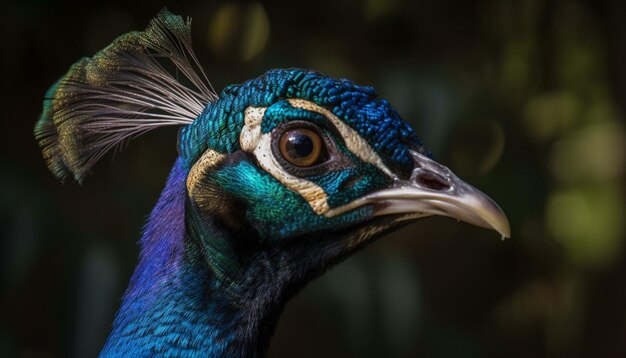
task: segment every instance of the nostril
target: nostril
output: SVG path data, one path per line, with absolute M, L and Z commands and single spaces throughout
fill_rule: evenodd
M 419 174 L 416 178 L 417 183 L 421 186 L 433 190 L 440 191 L 449 189 L 450 187 L 445 179 L 438 175 L 430 172 L 424 172 Z

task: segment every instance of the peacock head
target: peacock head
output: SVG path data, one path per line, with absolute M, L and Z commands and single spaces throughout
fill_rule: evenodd
M 509 227 L 505 215 L 489 197 L 462 181 L 444 166 L 433 160 L 412 129 L 384 99 L 378 99 L 376 92 L 372 87 L 358 85 L 348 79 L 334 79 L 312 71 L 296 69 L 271 70 L 258 78 L 225 88 L 219 99 L 207 107 L 193 123 L 182 129 L 179 139 L 179 154 L 190 169 L 186 184 L 189 197 L 200 215 L 216 215 L 234 230 L 245 227 L 255 232 L 261 245 L 292 243 L 302 240 L 342 240 L 347 249 L 376 236 L 376 232 L 428 215 L 444 215 L 498 231 L 504 237 L 509 237 Z
M 205 260 L 218 272 L 227 266 L 236 268 L 222 277 L 245 273 L 245 262 L 256 262 L 249 257 L 269 255 L 279 261 L 290 255 L 306 261 L 305 273 L 322 270 L 390 229 L 425 216 L 442 215 L 498 231 L 503 237 L 509 237 L 509 225 L 503 212 L 489 197 L 462 181 L 444 166 L 433 160 L 412 129 L 384 99 L 378 99 L 373 87 L 358 85 L 348 79 L 334 79 L 312 71 L 296 69 L 273 70 L 242 84 L 228 86 L 218 96 L 207 81 L 191 49 L 190 22 L 163 10 L 145 31 L 126 34 L 91 58 L 82 59 L 48 92 L 35 133 L 51 170 L 60 178 L 71 175 L 80 182 L 95 162 L 107 151 L 129 138 L 163 125 L 184 125 L 179 134 L 177 163 L 185 174 L 183 189 L 186 203 L 187 237 L 205 246 L 201 251 L 213 256 Z M 174 65 L 178 69 L 176 76 L 166 70 Z

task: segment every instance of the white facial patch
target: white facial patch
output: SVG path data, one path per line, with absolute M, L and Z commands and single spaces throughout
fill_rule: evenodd
M 300 194 L 309 204 L 315 213 L 319 215 L 324 215 L 331 211 L 328 202 L 328 196 L 322 187 L 310 181 L 290 175 L 278 162 L 273 154 L 271 133 L 261 133 L 261 124 L 267 107 L 248 107 L 244 113 L 244 126 L 240 135 L 240 146 L 244 151 L 254 154 L 261 167 L 289 189 Z M 344 123 L 330 111 L 309 101 L 298 99 L 289 99 L 288 102 L 294 107 L 321 114 L 330 120 L 343 138 L 348 149 L 361 160 L 374 165 L 393 178 L 392 173 L 383 163 L 380 157 L 358 133 Z
M 244 126 L 240 134 L 240 145 L 243 151 L 253 153 L 261 136 L 261 123 L 267 107 L 247 107 L 244 113 Z
M 201 179 L 206 176 L 208 170 L 214 166 L 222 160 L 226 155 L 210 149 L 205 151 L 192 167 L 187 177 L 186 184 L 189 195 L 192 197 L 194 196 L 194 191 Z

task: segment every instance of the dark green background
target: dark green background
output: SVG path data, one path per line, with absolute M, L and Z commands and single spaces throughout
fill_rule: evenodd
M 1 76 L 0 229 L 0 356 L 39 357 L 94 356 L 102 345 L 120 298 L 138 257 L 136 244 L 146 215 L 155 203 L 176 154 L 176 129 L 158 130 L 132 142 L 122 153 L 106 156 L 82 185 L 57 182 L 46 168 L 32 135 L 45 90 L 81 56 L 90 56 L 124 32 L 141 29 L 166 4 L 173 12 L 194 17 L 193 37 L 198 55 L 216 89 L 243 81 L 274 67 L 304 67 L 375 86 L 411 124 L 440 161 L 496 199 L 507 213 L 512 225 L 512 239 L 502 242 L 495 233 L 443 218 L 425 219 L 375 243 L 313 283 L 286 307 L 270 350 L 271 357 L 626 357 L 625 133 L 626 95 L 626 6 L 618 1 L 550 0 L 510 1 L 413 1 L 405 0 L 236 2 L 232 1 L 108 2 L 28 1 L 3 3 Z

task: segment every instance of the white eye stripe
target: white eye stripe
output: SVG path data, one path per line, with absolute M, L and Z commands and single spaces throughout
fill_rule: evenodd
M 285 171 L 275 158 L 271 149 L 271 133 L 261 134 L 261 124 L 266 108 L 262 107 L 248 107 L 245 111 L 245 123 L 240 134 L 240 147 L 245 151 L 254 154 L 260 166 L 267 172 L 289 189 L 301 195 L 309 204 L 314 212 L 319 215 L 322 215 L 330 209 L 327 201 L 328 197 L 323 188 L 310 181 L 296 177 Z
M 330 120 L 344 140 L 348 150 L 364 162 L 369 163 L 374 165 L 386 174 L 391 177 L 395 176 L 384 164 L 380 157 L 371 147 L 367 141 L 362 138 L 360 134 L 342 121 L 335 115 L 327 109 L 320 106 L 312 102 L 300 99 L 289 99 L 287 100 L 293 107 L 303 109 L 321 114 Z
M 272 138 L 270 132 L 262 135 L 254 152 L 254 154 L 262 168 L 273 176 L 288 188 L 300 194 L 309 204 L 316 214 L 321 215 L 327 212 L 329 208 L 327 201 L 328 197 L 323 188 L 312 182 L 301 178 L 296 177 L 286 172 L 284 168 L 280 165 L 274 156 L 271 149 L 271 142 Z

